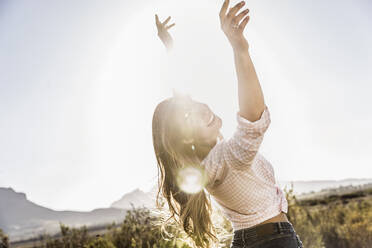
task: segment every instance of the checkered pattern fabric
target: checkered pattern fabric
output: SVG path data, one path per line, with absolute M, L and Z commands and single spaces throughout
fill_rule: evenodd
M 231 221 L 234 231 L 239 229 L 251 227 L 277 215 L 282 211 L 287 213 L 288 209 L 288 204 L 284 194 L 276 182 L 273 168 L 269 161 L 265 159 L 263 155 L 258 152 L 265 133 L 271 123 L 270 114 L 267 105 L 258 120 L 252 122 L 244 118 L 237 111 L 236 115 L 238 126 L 232 138 L 225 140 L 225 139 L 216 144 L 202 162 L 208 176 L 208 183 L 205 188 L 221 207 L 226 217 Z

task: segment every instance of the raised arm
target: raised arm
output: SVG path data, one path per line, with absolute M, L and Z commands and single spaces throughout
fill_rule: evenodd
M 225 0 L 219 14 L 220 18 L 221 28 L 227 37 L 233 49 L 234 59 L 238 81 L 239 112 L 241 116 L 250 121 L 253 122 L 259 119 L 265 108 L 265 106 L 263 94 L 253 63 L 249 54 L 249 46 L 243 34 L 244 29 L 249 20 L 249 16 L 243 17 L 249 12 L 249 8 L 236 15 L 239 10 L 244 6 L 245 2 L 243 1 L 230 8 L 227 14 L 226 13 L 229 4 L 229 0 Z
M 166 26 L 166 25 L 169 21 L 171 17 L 169 16 L 164 22 L 160 22 L 158 17 L 156 13 L 155 16 L 155 20 L 158 32 L 158 36 L 166 47 L 168 53 L 172 50 L 173 46 L 173 40 L 171 36 L 168 31 L 169 29 L 175 25 L 175 23 L 171 24 L 172 25 Z

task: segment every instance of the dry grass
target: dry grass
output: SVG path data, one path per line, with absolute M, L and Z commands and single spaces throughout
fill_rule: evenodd
M 288 217 L 306 248 L 372 248 L 372 201 L 372 190 L 366 190 L 346 194 L 332 195 L 317 199 L 297 200 L 293 193 L 293 189 L 285 190 L 285 194 L 289 204 Z M 167 222 L 166 228 L 162 229 L 161 225 L 165 220 L 164 210 L 153 214 L 145 208 L 133 209 L 128 211 L 125 219 L 118 229 L 114 224 L 108 227 L 104 235 L 89 236 L 86 227 L 78 229 L 65 226 L 61 224 L 61 238 L 57 239 L 46 236 L 41 237 L 37 247 L 54 248 L 78 247 L 91 248 L 126 248 L 130 247 L 153 248 L 188 248 L 193 247 L 191 242 L 182 230 L 180 230 L 174 222 Z M 219 211 L 215 211 L 212 216 L 220 242 L 219 247 L 229 247 L 232 239 L 232 229 L 231 224 Z M 7 236 L 0 231 L 0 248 L 9 248 Z

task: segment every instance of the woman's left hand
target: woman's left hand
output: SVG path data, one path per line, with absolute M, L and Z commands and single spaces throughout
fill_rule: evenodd
M 243 1 L 240 2 L 233 7 L 229 8 L 227 15 L 226 11 L 229 5 L 229 0 L 225 0 L 222 6 L 219 14 L 220 20 L 221 28 L 227 37 L 230 43 L 234 50 L 247 50 L 249 47 L 248 43 L 243 34 L 244 29 L 249 20 L 249 16 L 246 16 L 243 20 L 243 17 L 249 12 L 249 8 L 245 10 L 236 15 L 237 11 L 244 6 L 245 2 Z M 236 25 L 236 28 L 232 27 Z M 242 22 L 239 24 L 240 20 Z
M 162 41 L 166 47 L 168 49 L 172 48 L 173 44 L 173 40 L 171 36 L 168 31 L 168 29 L 169 29 L 175 25 L 175 23 L 172 24 L 166 27 L 166 25 L 169 21 L 171 17 L 169 16 L 163 23 L 159 21 L 157 14 L 155 14 L 155 19 L 159 37 Z

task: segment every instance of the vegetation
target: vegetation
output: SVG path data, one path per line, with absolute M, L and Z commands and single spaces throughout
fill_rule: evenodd
M 284 190 L 288 203 L 288 218 L 293 225 L 304 246 L 308 248 L 363 248 L 372 247 L 372 199 L 372 189 L 365 189 L 345 194 L 330 194 L 325 197 L 309 199 L 300 201 L 293 195 L 293 185 L 291 190 Z M 61 223 L 61 237 L 57 238 L 46 235 L 42 235 L 38 244 L 33 247 L 58 248 L 73 248 L 77 247 L 88 248 L 126 248 L 130 247 L 147 248 L 189 248 L 194 247 L 192 242 L 183 231 L 176 226 L 174 222 L 168 219 L 169 215 L 164 215 L 164 209 L 158 212 L 152 212 L 144 208 L 136 208 L 132 206 L 132 210 L 128 211 L 123 222 L 119 225 L 112 224 L 106 227 L 107 233 L 98 235 L 88 235 L 88 231 L 85 226 L 78 229 L 65 226 Z M 213 214 L 212 218 L 215 225 L 220 242 L 219 247 L 230 247 L 232 236 L 232 229 L 231 224 L 217 209 Z M 0 230 L 0 248 L 5 248 L 9 247 L 7 238 Z
M 9 245 L 9 240 L 7 236 L 3 233 L 2 229 L 0 229 L 0 248 L 7 248 L 11 247 Z
M 289 204 L 288 215 L 290 222 L 294 225 L 296 232 L 300 237 L 304 247 L 317 248 L 347 248 L 351 247 L 356 248 L 365 248 L 372 247 L 372 219 L 372 190 L 368 189 L 361 191 L 352 192 L 345 194 L 333 194 L 317 199 L 310 199 L 298 201 L 293 194 L 293 185 L 292 189 L 286 192 L 287 199 Z

